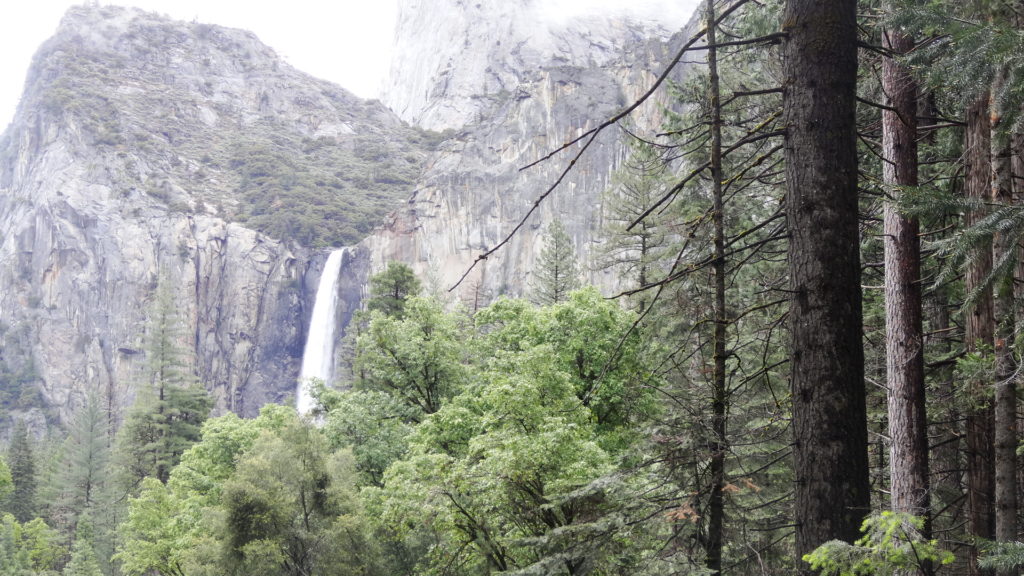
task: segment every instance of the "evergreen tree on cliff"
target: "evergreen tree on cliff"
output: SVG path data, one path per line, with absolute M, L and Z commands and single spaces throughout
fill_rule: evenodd
M 386 316 L 400 318 L 404 316 L 405 303 L 408 298 L 419 295 L 422 290 L 422 284 L 408 265 L 399 262 L 393 261 L 388 263 L 386 269 L 370 278 L 370 287 L 371 297 L 367 304 L 367 310 L 371 311 L 378 310 Z
M 862 315 L 858 226 L 857 165 L 855 113 L 857 72 L 857 0 L 786 0 L 783 16 L 783 56 L 787 223 L 791 239 L 789 247 L 792 421 L 794 443 L 796 551 L 798 558 L 830 539 L 854 540 L 870 505 L 863 368 Z
M 155 304 L 149 320 L 146 354 L 148 363 L 144 377 L 144 386 L 118 434 L 118 460 L 124 476 L 122 481 L 133 492 L 144 477 L 154 477 L 165 483 L 182 453 L 200 438 L 200 429 L 212 406 L 212 401 L 193 373 L 190 353 L 181 342 L 185 339 L 180 319 L 175 309 L 167 278 L 163 278 L 157 291 Z
M 20 420 L 16 423 L 13 433 L 7 459 L 13 484 L 13 490 L 9 496 L 6 508 L 19 522 L 27 522 L 35 516 L 35 506 L 37 482 L 35 457 L 30 442 L 27 428 L 24 422 Z
M 532 298 L 538 305 L 549 305 L 564 301 L 572 290 L 580 287 L 579 268 L 572 240 L 560 220 L 555 220 L 548 228 L 544 245 L 533 271 L 534 277 L 531 283 Z

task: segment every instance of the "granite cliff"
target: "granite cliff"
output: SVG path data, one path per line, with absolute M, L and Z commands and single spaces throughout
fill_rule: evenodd
M 68 12 L 55 35 L 37 52 L 17 115 L 0 142 L 0 260 L 0 319 L 4 405 L 18 413 L 61 418 L 91 390 L 119 406 L 130 401 L 145 361 L 145 335 L 157 285 L 168 285 L 185 335 L 182 344 L 195 352 L 196 371 L 216 398 L 218 407 L 252 415 L 264 402 L 281 401 L 293 393 L 311 296 L 324 255 L 317 247 L 357 242 L 410 191 L 425 158 L 429 136 L 404 124 L 379 102 L 362 100 L 340 88 L 292 69 L 251 33 L 201 24 L 177 22 L 134 9 L 77 6 Z
M 374 269 L 391 259 L 407 262 L 420 272 L 437 278 L 443 287 L 451 286 L 469 267 L 477 255 L 500 242 L 526 214 L 540 194 L 555 181 L 579 149 L 577 144 L 533 168 L 521 169 L 613 115 L 644 93 L 674 54 L 675 48 L 688 34 L 654 22 L 612 15 L 555 20 L 545 17 L 540 1 L 526 0 L 498 3 L 483 3 L 460 0 L 409 0 L 400 5 L 397 51 L 382 100 L 412 124 L 455 133 L 431 159 L 410 200 L 361 245 L 371 254 Z M 462 299 L 492 299 L 501 294 L 525 295 L 546 224 L 560 218 L 571 235 L 588 281 L 612 292 L 619 284 L 617 272 L 596 266 L 596 246 L 602 242 L 605 211 L 602 195 L 625 154 L 625 133 L 616 126 L 603 132 L 555 191 L 505 248 L 478 266 L 458 290 Z M 639 109 L 631 118 L 634 129 L 650 131 L 660 128 L 668 102 L 662 94 Z M 680 66 L 672 79 L 683 81 L 687 69 Z
M 196 372 L 214 396 L 220 409 L 251 415 L 265 402 L 284 401 L 294 393 L 308 318 L 327 247 L 350 245 L 339 287 L 339 321 L 344 323 L 361 301 L 367 277 L 393 259 L 406 262 L 444 288 L 452 284 L 480 252 L 500 242 L 570 161 L 576 146 L 527 171 L 519 169 L 605 119 L 644 92 L 672 53 L 671 29 L 622 16 L 545 20 L 534 0 L 476 3 L 459 0 L 402 0 L 396 56 L 381 102 L 362 100 L 336 86 L 294 70 L 250 33 L 201 24 L 177 22 L 133 9 L 84 6 L 70 9 L 56 35 L 38 51 L 16 118 L 0 140 L 0 346 L 0 403 L 11 413 L 52 421 L 65 417 L 90 390 L 121 407 L 132 399 L 145 359 L 146 322 L 160 286 L 168 287 L 184 330 L 183 345 L 194 353 Z M 607 129 L 509 245 L 475 269 L 458 296 L 486 301 L 503 294 L 524 295 L 545 225 L 557 217 L 566 224 L 590 281 L 613 291 L 617 273 L 593 266 L 594 246 L 602 242 L 602 194 L 625 153 L 623 131 Z M 634 126 L 648 130 L 661 125 L 665 100 L 653 100 L 633 117 Z

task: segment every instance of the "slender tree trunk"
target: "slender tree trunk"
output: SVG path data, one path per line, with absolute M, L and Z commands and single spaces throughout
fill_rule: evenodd
M 930 456 L 932 497 L 933 531 L 939 538 L 944 548 L 956 554 L 955 563 L 948 569 L 955 573 L 966 573 L 966 558 L 961 545 L 960 528 L 962 521 L 964 485 L 963 480 L 963 446 L 962 415 L 957 395 L 952 362 L 935 367 L 930 376 L 933 383 L 932 406 L 937 407 L 931 414 L 933 420 L 931 429 L 932 449 Z M 937 357 L 949 357 L 959 342 L 954 343 L 951 336 L 950 299 L 946 287 L 940 287 L 930 297 L 929 326 L 934 333 L 928 339 L 935 341 L 932 349 Z
M 1014 301 L 1013 270 L 1006 277 L 997 279 L 993 296 L 993 312 L 996 320 L 994 346 L 996 364 L 994 408 L 995 540 L 1003 542 L 1015 541 L 1017 535 L 1016 453 L 1017 443 L 1015 365 L 1013 354 L 1014 328 Z M 1010 135 L 999 126 L 1004 110 L 993 98 L 990 116 L 992 120 L 991 149 L 992 178 L 991 197 L 995 205 L 1011 205 L 1013 198 Z M 993 262 L 998 261 L 1011 253 L 1016 248 L 1005 234 L 999 232 L 993 237 Z M 1007 80 L 1007 73 L 1005 69 L 998 71 L 993 87 L 993 94 L 999 93 Z M 1007 571 L 1000 574 L 1013 575 L 1017 571 Z
M 1011 147 L 1011 162 L 1013 203 L 1018 206 L 1024 206 L 1024 133 L 1018 132 L 1013 135 Z M 1019 243 L 1013 248 L 1016 252 L 1017 262 L 1014 272 L 1013 290 L 1014 294 L 1014 303 L 1015 333 L 1019 335 L 1024 328 L 1024 308 L 1021 304 L 1024 300 L 1024 244 Z M 1016 474 L 1016 496 L 1018 509 L 1024 498 L 1024 467 L 1017 466 Z M 1021 428 L 1019 413 L 1015 422 L 1018 435 Z
M 991 539 L 994 535 L 993 495 L 994 491 L 994 453 L 993 448 L 994 432 L 993 409 L 987 393 L 988 383 L 977 380 L 969 383 L 969 398 L 965 424 L 967 451 L 967 510 L 968 530 L 971 536 Z M 990 145 L 989 98 L 987 91 L 968 108 L 965 148 L 966 168 L 966 193 L 969 198 L 987 200 L 989 196 L 991 171 Z M 970 295 L 981 290 L 966 316 L 966 345 L 968 352 L 982 352 L 993 345 L 993 306 L 991 291 L 980 289 L 991 270 L 993 254 L 989 245 L 973 251 L 965 276 L 965 292 Z M 969 557 L 970 574 L 980 574 L 977 565 L 977 548 L 971 547 Z M 976 223 L 982 216 L 978 211 L 968 211 L 965 217 L 967 227 Z
M 786 0 L 783 18 L 783 54 L 787 225 L 790 234 L 789 272 L 792 295 L 788 321 L 791 338 L 792 425 L 794 436 L 796 555 L 804 573 L 810 571 L 800 558 L 829 539 L 856 540 L 862 519 L 870 511 L 862 334 L 862 305 L 859 250 L 855 107 L 857 60 L 856 0 Z
M 957 397 L 954 369 L 952 361 L 945 361 L 931 368 L 928 376 L 932 383 L 930 399 L 931 437 L 930 467 L 931 507 L 933 532 L 944 548 L 956 554 L 954 563 L 944 569 L 943 573 L 966 574 L 966 552 L 962 545 L 962 535 L 964 491 L 963 436 L 961 404 Z M 950 358 L 955 348 L 960 348 L 960 336 L 954 334 L 950 314 L 953 307 L 949 286 L 941 286 L 929 292 L 926 321 L 931 333 L 926 336 L 926 347 L 932 350 L 936 358 Z M 933 91 L 919 95 L 919 116 L 926 118 L 931 125 L 940 116 Z M 919 140 L 934 145 L 936 141 L 935 130 L 931 130 Z M 961 194 L 962 180 L 952 180 L 952 194 Z
M 714 250 L 713 266 L 715 282 L 713 356 L 712 440 L 710 444 L 710 472 L 711 478 L 708 531 L 706 546 L 706 564 L 709 570 L 720 572 L 721 568 L 724 524 L 724 498 L 727 408 L 726 372 L 726 335 L 728 322 L 725 306 L 725 278 L 726 270 L 722 158 L 721 113 L 720 90 L 717 65 L 716 30 L 714 0 L 707 0 L 706 5 L 707 40 L 708 44 L 709 89 L 711 117 L 711 167 L 713 202 Z
M 883 89 L 891 109 L 883 111 L 883 177 L 886 184 L 892 186 L 893 202 L 886 202 L 884 217 L 886 338 L 889 434 L 891 440 L 890 453 L 891 503 L 892 510 L 927 517 L 929 509 L 928 450 L 924 371 L 919 224 L 917 220 L 900 214 L 895 203 L 899 193 L 896 187 L 918 185 L 916 130 L 917 86 L 908 69 L 891 57 L 883 61 Z M 905 54 L 913 48 L 912 39 L 898 32 L 885 30 L 882 43 L 895 54 Z

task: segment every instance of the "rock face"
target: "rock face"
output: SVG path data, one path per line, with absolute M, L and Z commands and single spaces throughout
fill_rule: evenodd
M 313 246 L 358 239 L 402 196 L 406 197 L 426 155 L 421 133 L 406 126 L 380 103 L 360 100 L 340 88 L 292 69 L 249 32 L 175 22 L 133 9 L 80 7 L 70 9 L 57 33 L 37 53 L 15 121 L 0 141 L 0 298 L 0 391 L 6 409 L 61 419 L 90 391 L 121 408 L 133 398 L 145 368 L 145 335 L 157 285 L 169 286 L 183 329 L 182 346 L 194 352 L 196 371 L 216 398 L 218 407 L 252 415 L 265 402 L 284 400 L 293 393 L 312 296 L 324 253 Z
M 338 310 L 343 325 L 360 305 L 368 276 L 393 259 L 407 262 L 442 289 L 452 285 L 479 253 L 501 241 L 569 164 L 580 143 L 525 171 L 519 169 L 603 121 L 644 92 L 672 53 L 667 29 L 625 18 L 578 18 L 558 23 L 543 18 L 532 0 L 478 3 L 461 0 L 403 0 L 397 53 L 385 99 L 414 129 L 377 101 L 367 101 L 292 69 L 250 33 L 200 24 L 175 22 L 136 10 L 108 7 L 71 8 L 56 35 L 38 51 L 15 121 L 0 140 L 0 353 L 0 407 L 36 421 L 64 419 L 88 392 L 100 395 L 113 410 L 124 407 L 144 384 L 147 320 L 160 286 L 171 294 L 198 375 L 216 398 L 218 408 L 251 416 L 265 402 L 283 402 L 293 395 L 309 316 L 328 246 L 357 243 L 344 260 Z M 591 282 L 613 290 L 618 274 L 592 266 L 605 212 L 601 197 L 625 152 L 623 131 L 614 127 L 599 135 L 550 197 L 505 248 L 476 268 L 459 290 L 460 297 L 481 305 L 501 294 L 524 295 L 547 222 L 563 220 Z M 635 127 L 659 127 L 664 100 L 650 102 L 632 117 Z
M 364 241 L 377 270 L 388 260 L 404 261 L 449 287 L 466 271 L 478 254 L 498 244 L 521 220 L 542 192 L 554 183 L 582 146 L 577 143 L 534 168 L 520 169 L 599 124 L 642 94 L 665 66 L 685 32 L 672 41 L 668 29 L 621 17 L 578 18 L 561 22 L 547 21 L 532 0 L 486 3 L 458 0 L 409 0 L 401 4 L 396 58 L 383 100 L 405 119 L 428 128 L 451 130 L 455 135 L 435 154 L 409 202 L 389 218 L 384 228 Z M 522 295 L 528 291 L 533 264 L 541 249 L 540 237 L 553 219 L 560 219 L 572 237 L 588 281 L 612 291 L 619 285 L 616 271 L 599 269 L 594 250 L 602 241 L 605 210 L 601 197 L 625 154 L 624 131 L 614 126 L 600 134 L 554 192 L 503 249 L 477 267 L 459 289 L 459 296 L 468 301 L 489 300 L 501 294 Z M 640 108 L 631 119 L 641 129 L 657 129 L 663 121 L 664 95 Z M 679 69 L 673 79 L 681 81 L 687 70 Z
M 544 69 L 559 68 L 592 71 L 657 63 L 656 55 L 643 52 L 668 39 L 672 32 L 657 23 L 630 18 L 624 14 L 555 19 L 545 7 L 551 0 L 512 0 L 505 2 L 478 2 L 474 0 L 404 0 L 400 2 L 393 63 L 383 90 L 382 100 L 404 120 L 431 130 L 459 129 L 466 125 L 494 123 L 494 110 L 510 99 L 521 98 L 537 83 Z M 587 78 L 575 78 L 586 84 Z M 641 80 L 635 77 L 619 80 Z

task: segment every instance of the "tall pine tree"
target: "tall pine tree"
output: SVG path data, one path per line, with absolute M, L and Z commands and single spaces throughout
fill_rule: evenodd
M 13 484 L 13 490 L 8 498 L 6 509 L 20 522 L 27 522 L 36 516 L 36 495 L 37 485 L 36 462 L 27 427 L 23 420 L 18 420 L 15 425 L 7 458 Z
M 580 287 L 580 272 L 572 239 L 566 231 L 561 221 L 557 219 L 549 225 L 540 255 L 534 267 L 531 285 L 532 299 L 539 305 L 548 305 L 564 301 L 572 290 Z

